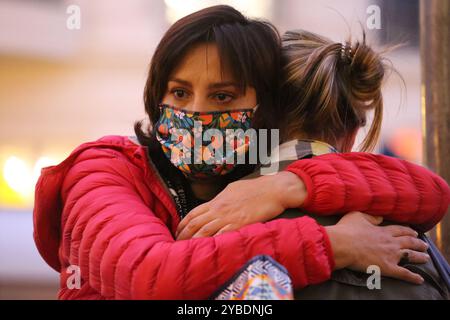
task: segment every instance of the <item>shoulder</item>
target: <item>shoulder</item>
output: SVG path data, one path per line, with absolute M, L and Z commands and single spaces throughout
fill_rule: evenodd
M 46 175 L 55 173 L 64 172 L 68 169 L 81 162 L 85 162 L 89 160 L 95 160 L 96 166 L 101 165 L 107 161 L 113 159 L 119 159 L 131 163 L 135 163 L 142 166 L 146 164 L 141 160 L 145 159 L 145 148 L 133 141 L 132 137 L 119 135 L 107 135 L 95 140 L 84 142 L 77 146 L 62 162 L 57 165 L 43 168 L 41 173 Z
M 103 148 L 107 149 L 107 148 L 126 151 L 131 150 L 136 150 L 143 147 L 138 143 L 136 138 L 132 136 L 114 135 L 107 135 L 92 141 L 85 142 L 76 147 L 72 153 L 76 153 L 78 150 L 82 150 L 96 148 Z

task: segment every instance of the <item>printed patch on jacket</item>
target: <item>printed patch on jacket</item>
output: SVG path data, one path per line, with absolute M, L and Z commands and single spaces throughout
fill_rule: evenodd
M 293 293 L 292 282 L 287 271 L 284 267 L 269 256 L 263 255 L 253 257 L 249 262 L 248 261 L 240 271 L 212 296 L 212 299 L 219 300 L 293 300 Z

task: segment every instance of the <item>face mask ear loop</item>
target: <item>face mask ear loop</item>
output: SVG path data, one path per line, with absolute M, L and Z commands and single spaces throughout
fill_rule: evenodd
M 157 135 L 156 123 L 152 123 L 151 126 L 152 133 L 153 137 L 156 137 Z M 159 113 L 160 111 L 159 118 L 160 118 L 163 111 L 165 107 L 166 106 L 162 103 L 160 103 L 159 105 L 158 103 Z

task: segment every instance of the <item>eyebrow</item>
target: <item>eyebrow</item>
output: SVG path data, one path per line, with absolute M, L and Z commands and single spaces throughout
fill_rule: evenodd
M 239 90 L 240 86 L 238 83 L 231 81 L 228 81 L 224 82 L 212 83 L 208 85 L 208 89 L 212 90 L 213 89 L 218 89 L 232 86 Z M 173 78 L 169 79 L 169 82 L 172 81 L 186 86 L 192 88 L 192 84 L 188 81 L 182 79 L 176 78 Z
M 171 78 L 170 77 L 169 82 L 176 82 L 180 84 L 184 85 L 188 87 L 192 87 L 192 84 L 188 81 L 176 78 Z
M 231 81 L 226 82 L 214 83 L 213 83 L 208 86 L 209 89 L 218 89 L 226 87 L 230 87 L 231 86 L 237 88 L 235 89 L 239 89 L 240 87 L 238 83 Z

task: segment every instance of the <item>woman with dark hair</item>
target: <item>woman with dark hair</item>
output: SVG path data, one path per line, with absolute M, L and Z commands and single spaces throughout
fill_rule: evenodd
M 109 136 L 80 145 L 60 165 L 44 169 L 36 187 L 34 218 L 36 245 L 47 263 L 61 273 L 60 299 L 206 299 L 248 260 L 259 254 L 269 255 L 289 269 L 296 288 L 327 280 L 333 270 L 355 263 L 360 268 L 386 260 L 392 276 L 418 283 L 421 277 L 397 266 L 397 253 L 408 249 L 412 260 L 422 261 L 427 258 L 423 252 L 426 246 L 412 229 L 400 226 L 389 228 L 375 226 L 377 218 L 358 214 L 337 225 L 324 228 L 308 217 L 248 225 L 240 230 L 213 237 L 175 241 L 175 232 L 182 217 L 199 204 L 211 199 L 229 183 L 252 171 L 254 166 L 223 162 L 206 163 L 213 156 L 204 142 L 193 152 L 186 153 L 185 147 L 192 147 L 197 134 L 210 129 L 223 133 L 227 130 L 246 130 L 250 128 L 273 128 L 277 108 L 280 53 L 280 40 L 276 31 L 270 24 L 246 18 L 229 6 L 216 6 L 199 11 L 176 22 L 165 34 L 154 54 L 144 95 L 145 107 L 151 123 L 145 130 L 136 125 L 137 141 L 122 136 Z M 335 181 L 328 181 L 329 175 L 322 174 L 319 163 L 318 172 L 304 170 L 299 177 L 307 180 L 308 190 L 298 176 L 290 172 L 279 172 L 274 179 L 255 179 L 253 186 L 261 190 L 275 211 L 301 206 L 306 198 L 310 206 L 315 207 L 328 200 L 324 195 Z M 242 137 L 230 140 L 223 136 L 223 140 L 210 138 L 211 144 L 228 145 L 231 155 L 244 154 L 251 142 Z M 427 195 L 420 206 L 423 223 L 433 221 L 428 205 L 446 201 L 447 190 L 442 190 L 433 195 Z M 350 187 L 353 183 L 351 177 L 359 166 L 356 162 L 355 167 L 341 172 L 348 180 L 334 187 L 339 190 L 349 187 L 349 197 L 367 196 Z M 419 181 L 442 183 L 435 175 L 426 171 Z M 79 270 L 80 287 L 73 289 L 71 270 Z M 399 200 L 415 201 L 418 195 L 408 193 Z M 345 202 L 333 207 L 348 212 L 349 203 Z M 355 253 L 364 258 L 360 263 L 351 259 Z M 201 164 L 189 160 L 198 156 L 202 159 Z M 365 245 L 354 245 L 357 239 Z M 397 192 L 402 195 L 403 184 Z M 374 240 L 382 238 L 382 244 Z

